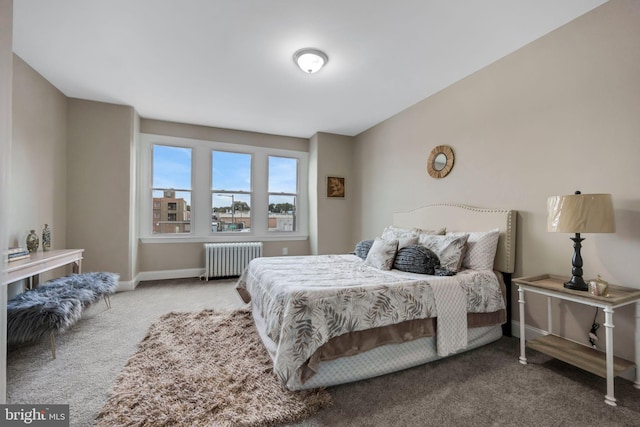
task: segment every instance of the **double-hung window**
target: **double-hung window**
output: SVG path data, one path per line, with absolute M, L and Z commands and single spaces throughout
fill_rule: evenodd
M 138 208 L 140 237 L 144 243 L 265 241 L 274 240 L 302 240 L 308 238 L 308 152 L 270 147 L 220 142 L 142 133 L 140 137 L 139 168 L 140 198 Z
M 211 232 L 250 232 L 252 225 L 252 191 L 251 179 L 252 159 L 252 154 L 220 151 L 213 150 L 212 155 L 212 195 Z

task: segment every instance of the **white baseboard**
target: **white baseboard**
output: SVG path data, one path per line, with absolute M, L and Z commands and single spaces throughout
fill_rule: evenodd
M 118 292 L 133 291 L 139 282 L 140 281 L 134 280 L 130 281 L 119 281 L 117 291 Z
M 525 324 L 525 331 L 526 339 L 534 339 L 547 334 L 547 332 L 538 328 L 533 327 Z M 520 322 L 512 320 L 511 323 L 511 333 L 513 337 L 520 338 Z
M 164 270 L 158 271 L 151 271 L 141 272 L 131 281 L 120 281 L 119 283 L 118 292 L 125 291 L 133 291 L 141 281 L 173 279 L 188 278 L 194 278 L 199 277 L 204 274 L 204 268 L 196 268 L 194 269 Z
M 204 274 L 205 271 L 204 268 L 195 268 L 191 269 L 167 270 L 156 271 L 152 271 L 140 272 L 137 277 L 138 282 L 142 281 L 157 280 L 175 279 L 186 278 L 195 278 L 199 277 Z
M 525 325 L 525 336 L 527 340 L 531 340 L 547 334 L 547 331 L 536 328 L 531 326 Z M 511 323 L 511 332 L 513 337 L 520 338 L 520 322 L 512 320 Z M 635 370 L 639 368 L 636 367 L 635 369 L 630 369 L 621 374 L 620 377 L 633 382 L 635 381 Z

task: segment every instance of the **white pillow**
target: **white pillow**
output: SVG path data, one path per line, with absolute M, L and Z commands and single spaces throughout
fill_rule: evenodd
M 418 240 L 418 237 L 402 237 L 397 239 L 398 241 L 398 247 L 397 249 L 399 250 L 403 248 L 417 244 Z
M 385 240 L 380 238 L 376 238 L 367 255 L 364 264 L 383 270 L 391 270 L 398 248 L 398 240 Z
M 435 253 L 439 258 L 441 267 L 453 272 L 458 272 L 461 266 L 467 240 L 470 234 L 464 234 L 459 236 L 447 235 L 420 235 L 418 243 L 426 247 Z
M 445 235 L 446 231 L 446 228 L 432 229 L 434 230 L 429 229 L 425 229 L 415 228 L 414 230 L 418 231 L 418 236 L 423 235 Z
M 467 249 L 462 262 L 462 268 L 482 270 L 492 270 L 494 265 L 495 256 L 497 249 L 499 234 L 498 228 L 492 230 L 483 232 L 448 232 L 446 236 L 458 236 L 468 234 Z
M 383 231 L 380 238 L 387 240 L 396 240 L 402 238 L 416 237 L 419 235 L 415 229 L 407 229 L 391 226 L 387 226 Z
M 417 228 L 408 229 L 391 226 L 387 226 L 383 231 L 381 238 L 388 240 L 401 239 L 399 238 L 418 237 L 423 234 L 432 235 L 444 235 L 446 231 L 444 227 L 437 230 L 429 230 Z

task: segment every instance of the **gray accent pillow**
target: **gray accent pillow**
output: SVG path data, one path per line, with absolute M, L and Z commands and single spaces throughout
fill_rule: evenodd
M 434 275 L 436 267 L 440 267 L 440 261 L 437 255 L 432 250 L 420 245 L 412 245 L 398 250 L 393 266 L 393 268 L 399 270 L 407 272 L 422 274 Z
M 355 247 L 355 255 L 359 257 L 364 260 L 367 256 L 370 249 L 374 242 L 374 240 L 363 240 L 359 242 L 358 242 Z
M 376 238 L 364 262 L 364 264 L 383 270 L 391 270 L 396 255 L 398 244 L 398 240 L 384 240 L 380 238 Z

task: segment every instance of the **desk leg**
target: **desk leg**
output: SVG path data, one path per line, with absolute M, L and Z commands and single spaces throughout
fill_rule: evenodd
M 78 261 L 73 262 L 72 267 L 72 272 L 76 274 L 80 274 L 81 272 L 81 260 L 76 260 Z
M 613 321 L 613 310 L 609 307 L 604 307 L 605 317 L 605 322 L 604 322 L 606 337 L 606 359 L 607 381 L 607 393 L 605 397 L 605 403 L 606 403 L 612 406 L 617 406 L 616 400 L 614 396 L 614 377 L 613 354 L 613 330 L 614 326 Z
M 520 353 L 519 362 L 526 366 L 527 362 L 525 351 L 525 346 L 526 342 L 525 335 L 525 307 L 524 290 L 520 285 L 518 289 L 519 301 L 518 299 L 519 305 L 520 331 Z
M 640 389 L 640 302 L 636 302 L 635 305 L 635 354 L 636 374 L 636 378 L 634 384 L 634 388 Z
M 549 295 L 547 298 L 547 307 L 548 327 L 547 331 L 549 335 L 552 333 L 553 322 L 552 307 L 552 299 Z
M 30 289 L 35 289 L 39 284 L 39 274 L 35 274 L 27 279 L 27 288 Z

